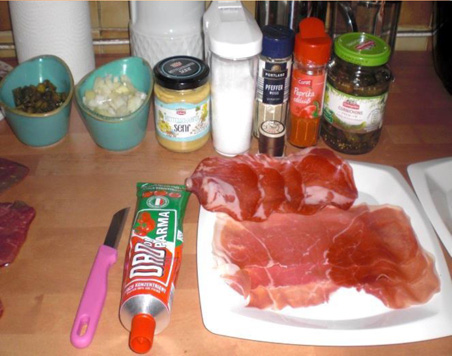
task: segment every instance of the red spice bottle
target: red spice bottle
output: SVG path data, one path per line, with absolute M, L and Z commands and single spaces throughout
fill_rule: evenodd
M 320 120 L 322 113 L 326 74 L 326 66 L 330 58 L 332 39 L 326 34 L 323 21 L 317 18 L 311 17 L 302 20 L 299 25 L 299 33 L 296 35 L 294 53 L 294 66 L 292 76 L 290 103 L 290 116 L 288 140 L 292 145 L 299 147 L 307 147 L 316 145 L 319 136 L 320 124 Z

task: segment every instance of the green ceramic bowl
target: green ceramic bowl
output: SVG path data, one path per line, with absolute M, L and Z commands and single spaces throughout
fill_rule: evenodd
M 65 62 L 58 57 L 51 55 L 42 55 L 23 62 L 13 69 L 0 83 L 0 105 L 8 123 L 19 140 L 27 145 L 39 147 L 53 144 L 65 137 L 68 131 L 71 106 L 74 90 L 74 83 L 72 75 L 69 68 Z M 66 101 L 57 109 L 47 113 L 39 114 L 29 114 L 15 108 L 13 93 L 15 88 L 38 84 L 46 79 L 50 80 L 56 87 L 58 92 L 66 92 L 68 95 Z
M 149 111 L 150 102 L 153 86 L 153 76 L 151 68 L 147 61 L 139 57 L 126 57 L 106 64 L 96 69 L 89 73 L 76 85 L 75 92 L 75 96 L 78 109 L 91 136 L 97 145 L 108 150 L 119 151 L 130 149 L 140 144 L 146 133 Z M 147 94 L 143 104 L 134 112 L 126 116 L 116 117 L 110 117 L 101 115 L 89 109 L 83 102 L 85 91 L 93 88 L 95 79 L 98 77 L 104 78 L 109 74 L 116 77 L 123 75 L 127 75 L 136 89 Z

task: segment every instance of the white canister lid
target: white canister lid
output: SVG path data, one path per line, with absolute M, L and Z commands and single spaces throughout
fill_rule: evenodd
M 260 54 L 262 49 L 262 41 L 263 35 L 256 21 L 248 10 L 242 6 L 241 1 L 212 1 L 210 6 L 204 15 L 204 29 L 208 42 L 209 50 L 221 57 L 229 59 L 236 59 L 247 58 Z

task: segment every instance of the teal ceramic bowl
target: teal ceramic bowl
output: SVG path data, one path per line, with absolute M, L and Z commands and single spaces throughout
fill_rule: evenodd
M 42 55 L 23 62 L 13 69 L 0 83 L 0 105 L 8 123 L 19 140 L 24 144 L 37 147 L 46 146 L 56 143 L 66 136 L 68 131 L 71 106 L 74 90 L 74 83 L 72 75 L 68 66 L 61 58 L 51 55 Z M 57 92 L 67 92 L 67 99 L 63 104 L 55 110 L 47 113 L 37 114 L 26 113 L 16 108 L 14 101 L 13 90 L 20 87 L 38 84 L 46 79 L 50 80 L 56 87 Z
M 139 145 L 145 136 L 147 127 L 150 102 L 153 86 L 153 76 L 151 68 L 147 61 L 139 57 L 126 57 L 106 64 L 96 69 L 89 73 L 76 85 L 75 92 L 76 103 L 79 111 L 90 134 L 95 143 L 101 147 L 108 150 L 117 151 L 127 150 Z M 92 89 L 95 81 L 99 77 L 104 78 L 108 75 L 112 75 L 112 77 L 119 77 L 124 74 L 129 77 L 134 87 L 140 91 L 146 93 L 146 97 L 143 103 L 137 110 L 130 114 L 125 116 L 111 117 L 101 115 L 91 110 L 84 104 L 83 99 L 86 91 Z

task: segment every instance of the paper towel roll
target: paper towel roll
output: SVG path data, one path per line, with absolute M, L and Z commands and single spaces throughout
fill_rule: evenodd
M 94 51 L 91 30 L 90 10 L 88 1 L 13 1 L 9 2 L 13 34 L 18 62 L 20 63 L 33 57 L 45 54 L 52 54 L 60 57 L 68 64 L 76 83 L 86 74 L 95 68 Z

